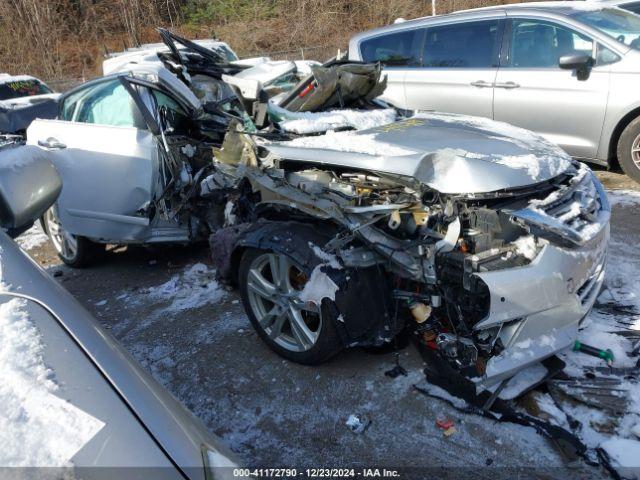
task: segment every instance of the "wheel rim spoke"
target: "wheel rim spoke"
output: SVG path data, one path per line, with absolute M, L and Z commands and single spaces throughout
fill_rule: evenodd
M 287 317 L 284 311 L 279 309 L 277 314 L 276 314 L 273 322 L 268 333 L 269 337 L 273 339 L 279 337 L 282 333 L 282 328 L 284 324 Z
M 640 168 L 640 135 L 638 136 L 637 136 L 632 145 L 631 152 L 631 154 L 632 160 L 637 167 Z
M 299 310 L 308 312 L 314 314 L 319 315 L 321 312 L 319 306 L 312 302 L 307 302 L 300 299 L 296 297 L 291 299 L 291 303 L 293 307 Z
M 291 307 L 288 312 L 288 316 L 294 337 L 301 347 L 307 349 L 314 345 L 316 340 L 317 335 L 308 328 L 300 311 L 294 307 Z
M 76 256 L 78 249 L 78 242 L 76 237 L 65 230 L 62 226 L 54 210 L 55 207 L 51 207 L 45 215 L 46 224 L 49 236 L 56 250 L 64 259 L 71 260 Z
M 268 300 L 273 297 L 276 293 L 276 287 L 265 278 L 262 275 L 258 270 L 252 268 L 249 273 L 247 287 L 256 294 L 263 298 Z
M 269 265 L 271 270 L 271 274 L 275 284 L 276 288 L 280 289 L 284 291 L 288 291 L 289 277 L 288 279 L 290 265 L 287 258 L 283 255 L 279 255 L 271 254 L 269 257 Z

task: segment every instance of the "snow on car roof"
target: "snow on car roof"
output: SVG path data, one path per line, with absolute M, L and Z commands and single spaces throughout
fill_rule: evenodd
M 28 75 L 13 75 L 6 73 L 0 73 L 0 84 L 3 84 L 11 82 L 22 81 L 28 81 L 35 80 L 42 82 L 35 77 Z
M 161 42 L 149 43 L 140 45 L 140 46 L 128 48 L 126 50 L 119 52 L 108 53 L 106 58 L 114 58 L 132 53 L 154 53 L 160 51 L 168 51 L 169 49 L 165 43 Z M 220 48 L 224 48 L 235 54 L 229 45 L 225 42 L 219 40 L 209 39 L 201 39 L 197 40 L 192 40 L 192 42 L 203 47 L 214 50 Z M 183 46 L 177 45 L 178 50 L 185 48 Z

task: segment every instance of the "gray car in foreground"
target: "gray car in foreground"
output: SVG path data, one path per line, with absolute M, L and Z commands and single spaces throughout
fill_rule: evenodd
M 508 5 L 457 12 L 441 16 L 420 18 L 364 32 L 353 37 L 349 46 L 349 57 L 354 60 L 379 61 L 384 64 L 389 84 L 384 99 L 402 108 L 435 110 L 493 118 L 537 132 L 564 149 L 575 158 L 606 165 L 616 158 L 629 176 L 640 182 L 640 92 L 637 87 L 640 75 L 640 17 L 630 12 L 598 2 L 544 2 Z
M 101 479 L 114 478 L 195 479 L 231 478 L 235 464 L 232 454 L 162 387 L 138 366 L 135 362 L 79 303 L 20 249 L 4 231 L 0 230 L 0 399 L 0 411 L 0 478 L 70 478 Z M 48 208 L 60 192 L 61 181 L 53 166 L 36 148 L 27 159 L 25 147 L 6 147 L 0 151 L 0 225 L 13 235 L 27 227 Z

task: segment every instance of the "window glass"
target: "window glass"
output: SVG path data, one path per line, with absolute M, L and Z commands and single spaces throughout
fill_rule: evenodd
M 640 16 L 619 8 L 603 8 L 576 12 L 570 15 L 578 20 L 614 38 L 618 41 L 635 49 L 640 51 Z
M 434 26 L 427 29 L 425 42 L 423 63 L 425 67 L 458 68 L 492 68 L 494 55 L 498 39 L 499 20 L 469 22 L 451 25 Z
M 614 63 L 621 59 L 617 54 L 608 48 L 599 43 L 597 45 L 596 65 L 604 65 Z
M 636 3 L 632 3 L 621 5 L 619 5 L 619 7 L 634 13 L 636 14 L 640 14 L 640 2 L 634 2 Z
M 140 128 L 140 120 L 137 108 L 134 103 L 131 97 L 119 80 L 115 80 L 99 84 L 91 89 L 82 100 L 76 119 L 77 122 L 115 126 L 136 127 Z
M 424 30 L 420 29 L 412 29 L 393 33 L 372 38 L 364 41 L 360 44 L 360 48 L 362 57 L 365 62 L 380 62 L 385 65 L 390 66 L 418 66 L 421 64 L 420 53 L 420 45 Z
M 65 98 L 61 107 L 59 117 L 60 120 L 71 121 L 73 120 L 73 116 L 79 99 L 83 97 L 87 93 L 88 89 L 85 88 L 72 94 Z
M 43 83 L 36 79 L 22 78 L 24 79 L 16 79 L 0 83 L 0 100 L 7 100 L 11 99 L 51 93 L 53 92 Z
M 157 90 L 152 90 L 153 95 L 155 99 L 155 102 L 158 108 L 164 107 L 174 112 L 183 116 L 187 116 L 183 109 L 175 100 L 164 93 Z
M 517 20 L 513 22 L 510 54 L 509 59 L 509 66 L 524 68 L 549 68 L 554 67 L 559 68 L 559 58 L 566 55 L 593 55 L 593 41 L 584 35 L 564 27 L 552 23 L 534 20 Z

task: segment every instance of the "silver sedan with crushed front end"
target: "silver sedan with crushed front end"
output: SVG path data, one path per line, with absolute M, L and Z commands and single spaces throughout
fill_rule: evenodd
M 313 73 L 276 101 L 260 93 L 260 85 L 227 77 L 209 52 L 180 38 L 187 51 L 161 54 L 159 62 L 131 65 L 120 74 L 99 79 L 64 96 L 59 120 L 37 121 L 29 128 L 28 143 L 40 145 L 60 170 L 65 186 L 57 206 L 60 231 L 80 241 L 75 255 L 64 260 L 73 265 L 86 242 L 187 241 L 208 233 L 219 273 L 238 284 L 248 316 L 259 335 L 276 353 L 297 362 L 317 365 L 349 346 L 378 346 L 391 342 L 404 328 L 417 333 L 420 339 L 477 390 L 501 384 L 523 369 L 541 362 L 571 345 L 603 282 L 610 212 L 605 192 L 591 171 L 536 133 L 478 117 L 426 112 L 399 112 L 374 100 L 386 87 L 378 66 L 342 61 L 311 67 Z M 330 112 L 319 109 L 332 99 Z M 349 100 L 353 108 L 339 110 Z

